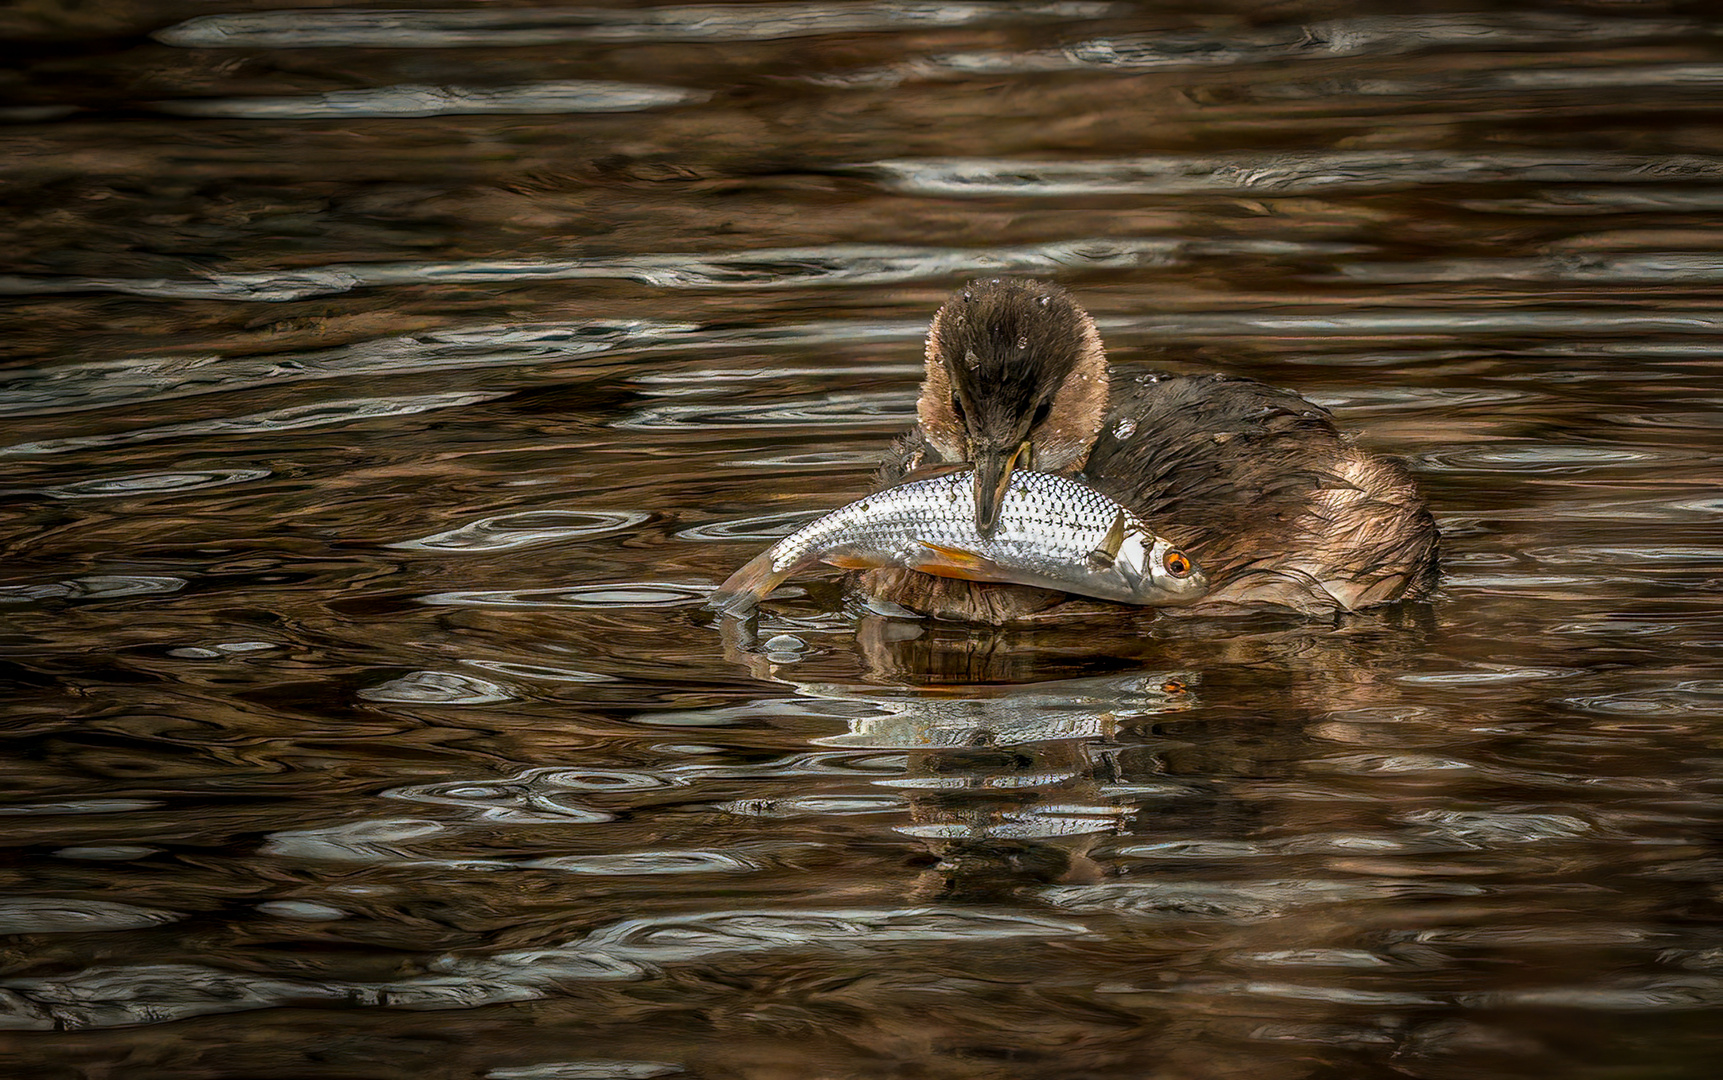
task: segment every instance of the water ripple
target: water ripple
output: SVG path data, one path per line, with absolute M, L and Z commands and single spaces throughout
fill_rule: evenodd
M 269 469 L 224 469 L 138 474 L 81 481 L 39 489 L 38 494 L 62 500 L 173 494 L 263 479 L 274 475 Z
M 627 530 L 647 520 L 651 516 L 641 511 L 531 511 L 487 517 L 453 529 L 412 540 L 396 542 L 384 546 L 398 549 L 448 552 L 489 552 L 510 550 L 553 542 L 591 539 Z
M 483 87 L 405 85 L 327 92 L 313 95 L 167 100 L 151 103 L 159 111 L 182 116 L 258 119 L 336 119 L 491 114 L 550 114 L 633 111 L 704 101 L 709 93 L 672 87 L 585 80 L 564 80 L 507 86 Z
M 593 794 L 663 789 L 679 784 L 679 780 L 655 773 L 596 769 L 577 770 L 549 767 L 529 769 L 515 776 L 494 780 L 461 780 L 396 788 L 382 792 L 383 797 L 475 811 L 482 820 L 515 824 L 537 822 L 597 822 L 610 820 L 613 816 L 585 805 L 576 796 L 589 797 Z
M 1603 575 L 1535 573 L 1453 573 L 1443 575 L 1443 585 L 1456 590 L 1476 590 L 1487 595 L 1513 595 L 1563 601 L 1593 603 L 1596 598 L 1595 590 L 1604 590 L 1620 585 L 1621 578 Z
M 1338 278 L 1376 284 L 1403 283 L 1461 282 L 1483 280 L 1602 282 L 1710 282 L 1723 280 L 1723 255 L 1707 252 L 1667 252 L 1620 255 L 1566 253 L 1529 258 L 1427 260 L 1423 262 L 1399 263 L 1348 262 L 1338 268 Z
M 586 769 L 548 768 L 523 774 L 523 779 L 530 778 L 535 784 L 571 790 L 615 792 L 657 789 L 671 786 L 675 781 L 667 776 L 655 773 L 632 771 Z
M 0 806 L 0 816 L 49 816 L 128 813 L 159 808 L 165 804 L 159 800 L 126 798 L 93 798 L 81 800 Z
M 1295 836 L 1273 841 L 1238 841 L 1207 838 L 1178 839 L 1121 847 L 1114 853 L 1121 857 L 1150 860 L 1196 860 L 1203 861 L 1245 859 L 1289 855 L 1376 855 L 1405 853 L 1415 846 L 1388 835 L 1356 833 L 1315 833 Z M 1418 844 L 1420 850 L 1438 850 L 1438 845 Z
M 446 823 L 423 819 L 392 819 L 388 820 L 367 820 L 319 828 L 277 831 L 269 834 L 259 849 L 262 855 L 319 862 L 351 862 L 417 865 L 426 861 L 400 846 L 403 841 L 441 837 L 449 831 Z
M 1689 716 L 1701 718 L 1716 715 L 1723 707 L 1723 680 L 1690 680 L 1667 687 L 1561 699 L 1561 703 L 1582 712 L 1619 717 L 1646 717 L 1651 718 Z
M 252 653 L 282 649 L 286 647 L 279 643 L 267 641 L 236 641 L 214 643 L 208 646 L 184 646 L 168 649 L 168 655 L 178 658 L 201 660 L 227 659 Z
M 1459 1003 L 1471 1008 L 1488 1009 L 1520 1008 L 1605 1010 L 1613 1012 L 1688 1010 L 1714 1010 L 1723 1004 L 1723 979 L 1700 976 L 1678 976 L 1633 980 L 1613 985 L 1579 986 L 1570 985 L 1462 994 Z
M 460 591 L 431 594 L 421 598 L 422 603 L 441 606 L 482 606 L 532 608 L 575 608 L 580 609 L 607 608 L 657 608 L 700 605 L 704 603 L 713 586 L 709 584 L 687 584 L 656 582 L 619 582 L 610 584 L 557 588 L 487 591 Z
M 1610 924 L 1518 926 L 1503 925 L 1427 929 L 1410 932 L 1409 939 L 1420 943 L 1486 949 L 1513 948 L 1520 947 L 1538 949 L 1639 944 L 1657 938 L 1657 932 L 1635 927 Z
M 816 510 L 787 511 L 707 524 L 677 531 L 673 534 L 676 539 L 700 542 L 715 541 L 739 541 L 743 540 L 767 542 L 774 541 L 788 535 L 805 524 L 822 516 L 828 511 Z
M 593 320 L 555 324 L 472 326 L 364 341 L 328 350 L 255 356 L 133 357 L 20 371 L 0 378 L 0 415 L 27 415 L 92 409 L 145 400 L 156 402 L 178 397 L 227 392 L 296 382 L 406 372 L 431 372 L 560 361 L 595 355 L 619 349 L 699 343 L 708 346 L 731 337 L 748 338 L 734 331 L 700 333 L 696 324 L 637 320 Z M 833 325 L 831 333 L 867 333 L 853 324 Z M 777 334 L 763 329 L 751 336 L 765 341 Z M 295 286 L 277 283 L 290 294 Z
M 1103 332 L 1137 334 L 1147 337 L 1212 337 L 1216 336 L 1313 337 L 1391 335 L 1456 335 L 1549 334 L 1568 338 L 1576 334 L 1717 334 L 1723 331 L 1723 316 L 1711 310 L 1623 311 L 1603 309 L 1527 310 L 1523 309 L 1433 310 L 1357 308 L 1323 313 L 1242 311 L 1177 313 L 1096 320 Z M 1500 391 L 1455 389 L 1452 393 L 1489 395 Z M 1417 393 L 1421 391 L 1383 388 L 1382 392 Z
M 912 909 L 906 910 L 760 911 L 720 912 L 626 921 L 596 930 L 583 943 L 588 950 L 655 963 L 699 961 L 714 953 L 826 945 L 924 943 L 936 941 L 992 941 L 1022 937 L 1062 937 L 1087 935 L 1088 931 L 1078 923 L 1045 918 L 964 910 Z
M 685 1072 L 685 1067 L 676 1063 L 656 1061 L 583 1060 L 547 1063 L 531 1066 L 494 1068 L 485 1073 L 485 1080 L 643 1080 Z
M 1664 190 L 1609 187 L 1573 187 L 1555 188 L 1524 197 L 1492 199 L 1469 199 L 1457 201 L 1456 206 L 1471 211 L 1500 214 L 1575 215 L 1601 215 L 1627 212 L 1664 213 L 1702 213 L 1723 210 L 1723 188 L 1696 187 Z
M 0 934 L 72 933 L 142 929 L 174 922 L 186 916 L 177 912 L 108 901 L 14 897 L 0 900 Z
M 48 295 L 82 292 L 107 292 L 167 298 L 284 302 L 372 287 L 452 283 L 503 284 L 574 280 L 626 280 L 669 289 L 798 288 L 822 285 L 886 284 L 967 276 L 984 272 L 1052 274 L 1071 270 L 1175 267 L 1199 258 L 1332 256 L 1363 250 L 1353 244 L 1269 240 L 1184 238 L 1176 237 L 1112 238 L 1102 237 L 998 248 L 942 248 L 911 245 L 838 244 L 735 252 L 646 254 L 554 260 L 472 260 L 414 263 L 354 263 L 282 271 L 210 272 L 193 279 L 0 275 L 0 295 Z
M 142 859 L 161 852 L 165 849 L 143 845 L 130 845 L 113 844 L 109 845 L 81 845 L 59 848 L 52 853 L 54 857 L 75 860 L 103 862 L 112 861 L 116 862 Z
M 1565 182 L 1655 183 L 1723 181 L 1723 159 L 1690 155 L 1661 157 L 1576 151 L 1568 154 L 1505 151 L 1473 154 L 1407 150 L 1360 150 L 1352 151 L 1257 154 L 1225 158 L 1168 155 L 1082 160 L 1011 160 L 988 158 L 939 158 L 882 160 L 853 166 L 853 171 L 882 181 L 892 190 L 919 195 L 1069 197 L 1102 195 L 1307 194 L 1338 190 L 1378 190 L 1453 184 Z
M 907 758 L 900 754 L 815 752 L 755 763 L 738 764 L 694 763 L 677 766 L 669 772 L 688 781 L 719 779 L 780 779 L 805 776 L 854 776 L 875 777 L 896 775 L 906 768 Z M 779 715 L 796 715 L 791 709 L 776 710 Z
M 822 428 L 861 426 L 869 427 L 907 422 L 915 417 L 915 399 L 913 391 L 827 394 L 816 398 L 778 400 L 768 405 L 757 403 L 719 403 L 652 406 L 635 411 L 613 423 L 619 429 L 641 431 L 750 429 L 816 425 Z
M 449 10 L 321 10 L 315 20 L 307 20 L 302 11 L 272 11 L 200 16 L 156 32 L 152 37 L 166 45 L 187 48 L 431 48 L 668 41 L 747 41 L 829 34 L 920 29 L 1099 17 L 1116 9 L 1114 4 L 1084 0 L 992 0 L 986 3 L 957 0 L 851 0 L 839 3 L 756 3 L 737 8 L 714 5 L 664 6 L 632 9 L 588 7 Z
M 878 451 L 816 451 L 809 452 L 762 456 L 752 456 L 717 462 L 720 467 L 778 470 L 867 469 L 877 467 L 880 457 Z
M 1365 754 L 1343 755 L 1310 761 L 1307 766 L 1319 770 L 1329 770 L 1360 774 L 1415 774 L 1433 772 L 1478 772 L 1480 766 L 1467 761 L 1424 754 L 1401 753 L 1397 754 Z
M 939 909 L 733 911 L 632 920 L 606 926 L 570 943 L 477 957 L 445 957 L 430 965 L 431 974 L 378 983 L 300 979 L 224 971 L 192 964 L 155 964 L 87 968 L 73 973 L 0 979 L 0 1024 L 15 1029 L 101 1028 L 170 1022 L 195 1016 L 318 1003 L 422 1009 L 461 1009 L 544 998 L 572 981 L 639 980 L 662 964 L 707 963 L 724 954 L 816 948 L 875 948 L 954 941 L 993 942 L 1028 937 L 1076 937 L 1090 933 L 1082 924 L 1031 916 Z
M 1409 684 L 1460 687 L 1478 686 L 1492 688 L 1500 684 L 1557 679 L 1568 679 L 1584 674 L 1582 669 L 1546 667 L 1521 667 L 1502 665 L 1478 665 L 1464 670 L 1408 673 L 1396 677 L 1396 681 Z
M 467 659 L 463 663 L 485 670 L 522 679 L 558 682 L 596 683 L 619 681 L 617 676 L 558 666 L 512 662 Z
M 322 402 L 233 417 L 187 422 L 99 435 L 71 437 L 0 447 L 0 456 L 42 455 L 111 447 L 163 439 L 217 435 L 255 435 L 348 423 L 378 418 L 412 415 L 435 410 L 456 408 L 505 397 L 506 393 L 467 391 L 392 397 L 363 398 Z
M 1595 495 L 1581 499 L 1547 501 L 1530 508 L 1493 508 L 1488 512 L 1491 519 L 1509 521 L 1542 521 L 1552 519 L 1619 522 L 1626 521 L 1665 522 L 1675 523 L 1710 522 L 1723 515 L 1723 496 L 1704 495 L 1695 497 L 1620 499 L 1603 498 Z M 1475 519 L 1450 514 L 1443 522 L 1445 532 L 1449 523 L 1462 528 Z M 1587 577 L 1573 579 L 1589 582 L 1595 579 Z
M 1105 993 L 1120 994 L 1156 994 L 1187 993 L 1229 998 L 1266 997 L 1280 1000 L 1321 1002 L 1330 1004 L 1375 1007 L 1431 1007 L 1447 1004 L 1444 996 L 1426 993 L 1361 989 L 1327 985 L 1315 985 L 1255 980 L 1246 982 L 1207 981 L 1198 983 L 1146 985 L 1109 984 L 1098 989 Z
M 548 869 L 577 874 L 606 876 L 673 875 L 718 873 L 731 874 L 756 872 L 766 866 L 762 860 L 730 852 L 716 851 L 651 851 L 620 854 L 555 857 L 531 860 L 521 864 L 532 869 Z
M 1372 97 L 1395 97 L 1518 92 L 1593 90 L 1605 87 L 1649 87 L 1676 90 L 1689 87 L 1708 90 L 1723 82 L 1723 66 L 1712 64 L 1650 64 L 1613 67 L 1555 68 L 1474 72 L 1448 72 L 1438 77 L 1410 78 L 1345 78 L 1244 88 L 1239 96 L 1251 101 L 1318 100 L 1355 96 Z
M 1713 568 L 1723 563 L 1723 546 L 1662 544 L 1650 545 L 1577 545 L 1525 548 L 1524 553 L 1543 563 L 1553 565 L 1601 565 L 1622 568 L 1637 566 Z
M 408 372 L 420 373 L 561 362 L 621 351 L 806 348 L 920 340 L 926 333 L 926 320 L 841 320 L 737 328 L 645 320 L 592 320 L 566 323 L 480 325 L 363 341 L 337 349 L 258 356 L 131 357 L 124 360 L 69 364 L 0 375 L 0 416 L 54 414 L 300 382 Z M 1723 318 L 1713 311 L 1505 310 L 1442 311 L 1373 308 L 1325 313 L 1242 311 L 1165 313 L 1097 319 L 1104 333 L 1146 338 L 1398 336 L 1411 335 L 1455 336 L 1525 334 L 1574 335 L 1723 334 Z
M 836 703 L 807 701 L 801 698 L 758 698 L 744 704 L 700 709 L 668 710 L 637 714 L 629 718 L 631 723 L 673 727 L 717 727 L 753 722 L 772 717 L 819 717 L 846 718 L 859 711 Z M 750 776 L 761 775 L 750 768 L 743 774 Z M 713 767 L 696 766 L 696 770 L 709 772 Z
M 1125 72 L 1327 60 L 1353 56 L 1386 57 L 1440 48 L 1497 49 L 1514 45 L 1555 46 L 1673 36 L 1716 36 L 1717 27 L 1693 20 L 1659 19 L 1594 19 L 1562 15 L 1505 12 L 1440 15 L 1384 15 L 1276 25 L 1221 34 L 1191 31 L 1126 34 L 1087 39 L 1056 47 L 1013 52 L 979 51 L 943 54 L 832 76 L 815 76 L 815 83 L 843 86 L 890 86 L 914 79 L 945 79 L 1063 71 Z
M 1598 468 L 1639 465 L 1659 459 L 1661 455 L 1655 451 L 1614 447 L 1603 447 L 1545 442 L 1532 444 L 1483 446 L 1430 452 L 1420 455 L 1417 460 L 1420 467 L 1436 471 L 1499 473 L 1558 474 L 1582 472 Z
M 1380 894 L 1370 885 L 1331 881 L 1301 880 L 1295 881 L 1191 883 L 1163 882 L 1121 882 L 1098 885 L 1062 886 L 1045 890 L 1043 894 L 1055 907 L 1075 911 L 1163 917 L 1217 919 L 1234 922 L 1251 922 L 1280 917 L 1294 910 L 1314 904 L 1352 903 Z
M 1402 816 L 1407 822 L 1423 827 L 1443 839 L 1468 848 L 1483 848 L 1505 843 L 1535 843 L 1549 841 L 1578 839 L 1590 835 L 1593 830 L 1590 823 L 1579 817 L 1565 814 L 1446 810 L 1410 811 Z
M 1368 387 L 1350 387 L 1306 395 L 1310 400 L 1329 409 L 1370 410 L 1379 412 L 1428 409 L 1446 412 L 1470 406 L 1493 405 L 1526 400 L 1531 396 L 1526 392 L 1502 389 L 1468 389 L 1441 387 L 1413 387 L 1372 386 Z
M 695 387 L 706 387 L 745 382 L 779 384 L 789 380 L 810 378 L 821 379 L 840 379 L 861 376 L 883 376 L 903 377 L 918 376 L 924 371 L 924 363 L 894 363 L 883 361 L 862 365 L 789 366 L 785 365 L 736 369 L 691 368 L 678 370 L 655 370 L 631 376 L 629 382 L 649 387 L 672 386 L 677 388 L 676 392 Z
M 908 805 L 902 797 L 879 795 L 851 795 L 847 796 L 811 796 L 736 800 L 720 804 L 716 809 L 742 816 L 768 818 L 789 818 L 807 816 L 844 816 L 902 812 Z
M 1213 839 L 1182 839 L 1127 846 L 1117 849 L 1113 854 L 1125 858 L 1164 860 L 1225 860 L 1262 857 L 1273 853 L 1272 846 L 1259 842 Z
M 341 920 L 347 918 L 347 912 L 331 906 L 309 901 L 297 900 L 282 900 L 257 903 L 256 908 L 261 913 L 279 918 L 305 922 L 328 922 Z
M 419 671 L 375 686 L 358 690 L 358 698 L 375 702 L 426 705 L 487 705 L 512 700 L 514 696 L 500 685 L 470 676 L 454 673 L 431 671 Z
M 347 988 L 317 982 L 224 972 L 193 964 L 152 964 L 123 967 L 94 968 L 55 977 L 17 978 L 0 981 L 9 991 L 3 1006 L 5 1027 L 40 1030 L 116 1027 L 165 1022 L 197 1016 L 268 1008 L 290 1003 L 347 1001 L 353 996 Z
M 171 576 L 140 575 L 89 575 L 48 584 L 0 586 L 0 604 L 34 602 L 45 600 L 100 600 L 143 595 L 159 595 L 177 592 L 187 585 L 186 579 Z

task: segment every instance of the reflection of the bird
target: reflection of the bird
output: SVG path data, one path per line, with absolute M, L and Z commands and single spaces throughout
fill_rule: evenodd
M 848 728 L 815 740 L 825 747 L 903 755 L 872 781 L 907 795 L 910 821 L 899 829 L 928 848 L 908 891 L 916 901 L 1118 920 L 1130 947 L 1090 960 L 1118 976 L 1096 984 L 1092 1005 L 1131 1026 L 1131 1051 L 1108 1062 L 1154 1060 L 1156 1076 L 1296 1080 L 1345 1069 L 1347 1054 L 1429 1059 L 1495 1037 L 1488 1024 L 1449 1012 L 1428 1023 L 1419 1014 L 1443 1007 L 1457 960 L 1422 941 L 1433 923 L 1466 935 L 1469 922 L 1522 918 L 1518 898 L 1494 895 L 1479 874 L 1520 858 L 1429 827 L 1458 820 L 1445 809 L 1475 800 L 1481 769 L 1474 703 L 1421 696 L 1402 673 L 1420 668 L 1435 616 L 1429 608 L 1407 606 L 1326 623 L 1162 618 L 1000 630 L 864 618 L 853 626 L 860 679 L 845 683 L 844 625 L 766 616 L 768 649 L 732 636 L 733 656 L 757 675 L 796 687 L 789 699 Z M 786 649 L 800 638 L 822 639 L 834 648 Z M 1508 829 L 1530 828 L 1521 814 Z
M 1117 837 L 1140 837 L 1158 842 L 1271 828 L 1345 831 L 1345 822 L 1327 820 L 1324 800 L 1280 802 L 1269 793 L 1303 786 L 1255 783 L 1255 778 L 1283 780 L 1312 749 L 1310 736 L 1327 718 L 1392 710 L 1404 691 L 1375 673 L 1388 655 L 1400 660 L 1421 646 L 1426 611 L 1400 609 L 1323 624 L 1275 619 L 1193 620 L 1129 614 L 1099 615 L 1031 627 L 980 627 L 862 615 L 852 623 L 790 611 L 722 627 L 727 656 L 757 677 L 791 686 L 808 711 L 844 721 L 847 731 L 813 740 L 823 747 L 903 753 L 902 771 L 872 781 L 906 796 L 911 820 L 897 830 L 927 844 L 929 865 L 912 890 L 919 900 L 1019 900 L 1038 887 L 1092 883 L 1134 872 L 1117 860 Z M 853 647 L 797 650 L 807 640 L 841 641 L 853 627 Z

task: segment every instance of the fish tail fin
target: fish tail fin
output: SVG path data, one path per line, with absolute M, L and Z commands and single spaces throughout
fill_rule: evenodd
M 748 613 L 774 589 L 790 576 L 794 567 L 779 571 L 774 569 L 774 550 L 767 549 L 732 574 L 708 596 L 706 606 L 723 614 L 741 616 Z

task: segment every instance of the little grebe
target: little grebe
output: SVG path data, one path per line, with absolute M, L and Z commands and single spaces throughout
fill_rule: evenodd
M 1437 527 L 1404 467 L 1353 447 L 1327 411 L 1292 393 L 1245 378 L 1149 374 L 1123 379 L 1110 371 L 1094 321 L 1063 288 L 1044 281 L 998 278 L 966 284 L 939 309 L 929 330 L 917 425 L 896 442 L 878 477 L 888 487 L 922 466 L 963 461 L 975 463 L 975 523 L 985 536 L 996 527 L 1000 496 L 1013 467 L 1073 474 L 1131 509 L 1204 566 L 1214 586 L 1196 610 L 1288 609 L 1310 615 L 1346 611 L 1429 595 L 1437 575 Z M 869 597 L 937 617 L 999 624 L 1033 615 L 1070 598 L 1048 590 L 934 577 L 903 569 L 874 569 L 861 574 L 858 587 Z

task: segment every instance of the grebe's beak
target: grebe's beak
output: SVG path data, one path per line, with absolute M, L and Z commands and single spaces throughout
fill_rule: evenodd
M 1014 467 L 1030 467 L 1032 455 L 1031 443 L 1024 441 L 1008 452 L 993 448 L 975 448 L 974 453 L 974 469 L 975 523 L 980 536 L 991 537 L 997 529 L 999 511 Z

